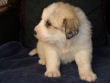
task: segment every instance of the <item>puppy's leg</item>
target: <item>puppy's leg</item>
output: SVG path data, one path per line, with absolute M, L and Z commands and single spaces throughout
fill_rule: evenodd
M 85 50 L 86 51 L 81 51 L 76 54 L 75 56 L 75 60 L 78 67 L 79 73 L 80 78 L 83 80 L 85 80 L 89 82 L 94 81 L 98 78 L 97 77 L 95 73 L 94 74 L 91 68 L 91 58 L 92 56 L 90 52 L 89 54 L 89 52 Z
M 46 56 L 45 54 L 46 58 L 46 69 L 45 76 L 50 77 L 59 77 L 60 75 L 59 67 L 60 63 L 59 57 L 58 56 L 55 51 L 56 50 L 49 49 L 47 50 L 46 51 Z
M 31 56 L 35 56 L 33 55 L 37 54 L 37 49 L 35 48 L 29 52 L 30 57 Z
M 46 61 L 45 56 L 39 54 L 39 58 L 40 58 L 38 62 L 39 64 L 44 65 L 46 64 Z

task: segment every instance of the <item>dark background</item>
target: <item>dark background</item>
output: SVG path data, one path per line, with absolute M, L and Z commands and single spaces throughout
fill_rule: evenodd
M 9 5 L 8 9 L 9 10 L 7 10 L 2 13 L 0 13 L 0 45 L 1 45 L 7 42 L 16 40 L 17 42 L 19 40 L 19 36 L 21 28 L 22 27 L 20 23 L 20 14 L 21 8 L 20 10 L 21 0 L 8 0 L 12 2 L 9 2 L 10 7 Z
M 105 18 L 107 25 L 107 30 L 109 33 L 110 35 L 110 0 L 104 0 L 105 5 L 104 3 L 105 9 L 105 10 L 106 20 Z

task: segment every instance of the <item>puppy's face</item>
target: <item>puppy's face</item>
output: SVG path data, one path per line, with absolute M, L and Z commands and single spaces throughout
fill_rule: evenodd
M 34 30 L 35 32 L 35 37 L 36 37 L 40 40 L 52 43 L 59 42 L 63 42 L 67 40 L 65 39 L 70 39 L 74 37 L 78 32 L 79 22 L 78 18 L 75 13 L 74 11 L 74 7 L 68 4 L 66 4 L 62 2 L 56 2 L 58 3 L 53 3 L 53 4 L 48 6 L 48 7 L 43 10 L 43 14 L 42 15 L 41 20 L 37 26 L 36 26 Z

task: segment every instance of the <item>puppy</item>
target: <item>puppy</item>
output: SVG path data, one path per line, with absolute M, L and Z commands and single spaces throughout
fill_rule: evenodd
M 31 56 L 37 53 L 38 53 L 40 59 L 39 62 L 38 60 L 39 64 L 46 65 L 46 69 L 45 76 L 50 77 L 58 77 L 61 75 L 60 72 L 59 68 L 61 63 L 65 64 L 75 61 L 78 67 L 78 68 L 80 79 L 85 80 L 91 82 L 91 81 L 95 81 L 97 77 L 95 73 L 93 73 L 91 66 L 92 55 L 92 51 L 91 32 L 91 24 L 84 13 L 80 8 L 73 6 L 67 3 L 59 2 L 57 2 L 50 5 L 46 8 L 44 8 L 41 20 L 38 25 L 34 28 L 34 35 L 37 39 L 38 37 L 37 50 L 36 48 L 32 50 L 29 54 Z

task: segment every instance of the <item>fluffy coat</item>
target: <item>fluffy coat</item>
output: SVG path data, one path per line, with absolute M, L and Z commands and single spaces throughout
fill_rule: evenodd
M 65 64 L 75 61 L 78 67 L 79 73 L 79 75 L 82 80 L 91 81 L 95 81 L 97 77 L 95 73 L 93 73 L 91 66 L 92 55 L 92 51 L 91 32 L 91 24 L 84 13 L 80 8 L 73 6 L 67 3 L 59 2 L 57 2 L 50 5 L 46 8 L 44 8 L 41 20 L 38 25 L 34 28 L 35 32 L 35 34 L 34 36 L 39 39 L 38 43 L 37 44 L 37 49 L 32 50 L 32 51 L 28 54 L 32 56 L 33 55 L 36 53 L 38 53 L 39 57 L 40 57 L 39 64 L 46 65 L 46 69 L 45 76 L 52 77 L 58 77 L 61 75 L 59 69 L 61 63 Z

